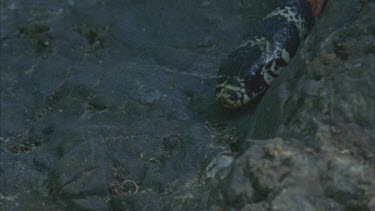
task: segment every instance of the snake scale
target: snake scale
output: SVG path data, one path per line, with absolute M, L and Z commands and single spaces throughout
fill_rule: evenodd
M 269 87 L 274 79 L 278 77 L 280 68 L 286 66 L 295 55 L 300 45 L 312 29 L 316 18 L 320 12 L 323 6 L 324 0 L 277 0 L 278 5 L 276 9 L 265 17 L 234 49 L 223 62 L 218 72 L 217 82 L 215 95 L 218 102 L 226 107 L 235 108 L 239 108 L 250 103 L 255 99 L 262 95 Z

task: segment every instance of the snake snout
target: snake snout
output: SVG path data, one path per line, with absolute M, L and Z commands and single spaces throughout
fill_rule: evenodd
M 244 103 L 244 99 L 246 95 L 244 85 L 239 79 L 233 79 L 233 78 L 218 84 L 216 88 L 216 100 L 225 107 L 237 108 L 238 107 L 242 106 Z
M 216 100 L 221 104 L 226 107 L 236 107 L 236 102 L 239 102 L 239 99 L 236 93 L 230 90 L 224 88 L 223 91 L 223 92 L 216 96 Z

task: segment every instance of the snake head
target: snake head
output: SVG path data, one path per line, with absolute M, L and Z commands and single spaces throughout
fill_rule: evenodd
M 244 81 L 239 78 L 226 78 L 222 76 L 220 77 L 219 75 L 218 82 L 216 88 L 216 100 L 220 103 L 225 107 L 236 108 L 240 107 L 246 104 L 251 100 L 246 92 L 246 87 Z
M 239 108 L 244 106 L 248 104 L 253 100 L 260 94 L 264 92 L 268 87 L 267 83 L 264 80 L 263 76 L 261 72 L 262 67 L 258 65 L 253 65 L 247 70 L 247 74 L 242 78 L 238 76 L 229 76 L 219 75 L 217 81 L 216 91 L 215 93 L 217 101 L 225 107 L 234 108 Z

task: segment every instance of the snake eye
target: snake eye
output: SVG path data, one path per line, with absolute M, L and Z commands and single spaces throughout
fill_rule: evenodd
M 229 91 L 231 92 L 226 92 L 229 94 L 229 98 L 230 100 L 235 102 L 239 100 L 240 96 L 239 97 L 237 93 L 239 92 Z
M 241 105 L 241 101 L 240 101 L 239 97 L 236 92 L 226 89 L 224 89 L 224 92 L 220 94 L 217 98 L 217 99 L 223 106 L 232 108 L 237 107 Z

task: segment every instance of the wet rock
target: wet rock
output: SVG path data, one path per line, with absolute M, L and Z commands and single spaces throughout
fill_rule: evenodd
M 337 157 L 327 163 L 327 172 L 322 175 L 322 181 L 324 181 L 325 191 L 325 195 L 334 200 L 342 204 L 351 209 L 368 209 L 371 207 L 367 207 L 367 203 L 361 200 L 367 200 L 363 197 L 371 186 L 371 182 L 368 177 L 374 176 L 369 171 L 369 169 L 364 169 L 364 165 L 359 165 L 352 160 L 345 157 Z
M 218 174 L 221 174 L 220 178 L 221 177 L 225 177 L 228 172 L 228 170 L 230 166 L 234 160 L 234 156 L 231 152 L 227 151 L 224 151 L 218 155 L 208 164 L 206 168 L 206 172 L 205 179 L 211 179 L 215 177 L 217 177 Z
M 73 202 L 76 207 L 77 208 L 83 210 L 107 210 L 111 209 L 109 205 L 108 206 L 108 201 L 107 197 L 90 196 L 88 197 L 77 199 L 73 199 Z
M 240 31 L 245 31 L 245 23 L 235 16 L 237 12 L 232 2 L 222 1 L 203 3 L 199 0 L 172 4 L 168 1 L 127 1 L 123 2 L 85 1 L 54 2 L 36 1 L 25 4 L 21 1 L 1 1 L 1 112 L 0 183 L 1 209 L 12 210 L 31 208 L 47 210 L 81 209 L 88 210 L 133 209 L 137 210 L 159 208 L 163 210 L 177 207 L 204 207 L 195 196 L 201 195 L 201 182 L 207 162 L 218 152 L 225 150 L 207 126 L 207 122 L 202 116 L 212 104 L 212 87 L 220 59 L 235 43 Z M 30 190 L 38 193 L 31 196 Z M 186 93 L 194 93 L 193 98 Z
M 359 209 L 366 210 L 368 201 L 363 198 L 366 194 L 374 185 L 370 178 L 363 178 L 369 175 L 370 168 L 347 156 L 340 156 L 335 158 L 331 158 L 331 152 L 318 154 L 314 153 L 308 153 L 288 144 L 288 142 L 279 138 L 268 140 L 247 140 L 252 146 L 241 155 L 235 162 L 228 175 L 223 178 L 218 178 L 220 181 L 210 193 L 210 210 L 215 210 L 215 207 L 219 205 L 223 210 L 233 209 L 238 210 L 251 210 L 256 208 L 262 210 L 270 209 L 275 210 L 313 210 L 317 209 L 326 210 L 341 210 L 345 207 L 349 209 Z M 342 170 L 334 169 L 332 168 L 339 168 Z M 330 167 L 333 165 L 337 167 Z

